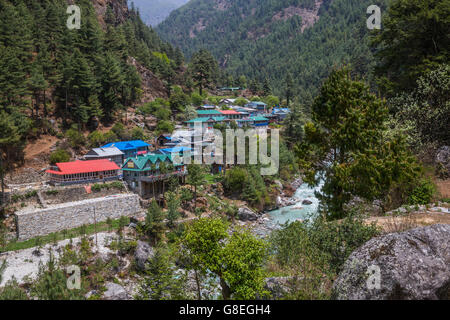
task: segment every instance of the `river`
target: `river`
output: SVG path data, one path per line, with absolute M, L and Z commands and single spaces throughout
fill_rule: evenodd
M 268 222 L 272 227 L 277 226 L 284 224 L 288 222 L 293 222 L 297 220 L 305 220 L 313 216 L 317 213 L 319 205 L 319 200 L 315 197 L 315 192 L 321 190 L 323 183 L 320 183 L 317 187 L 313 188 L 309 187 L 308 184 L 302 184 L 296 191 L 293 197 L 296 201 L 295 205 L 284 207 L 267 213 L 270 219 Z M 309 200 L 313 203 L 309 205 L 305 205 L 301 203 L 305 200 Z

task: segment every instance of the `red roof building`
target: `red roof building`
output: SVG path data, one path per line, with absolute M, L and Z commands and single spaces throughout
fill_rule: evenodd
M 112 180 L 116 180 L 120 178 L 120 169 L 117 164 L 107 159 L 99 159 L 101 160 L 79 161 L 63 163 L 57 163 L 55 168 L 52 170 L 47 170 L 47 174 L 49 174 L 51 182 L 55 184 L 74 184 L 81 183 L 100 182 Z
M 234 110 L 220 110 L 220 113 L 228 119 L 232 120 L 241 119 L 243 115 L 241 113 Z

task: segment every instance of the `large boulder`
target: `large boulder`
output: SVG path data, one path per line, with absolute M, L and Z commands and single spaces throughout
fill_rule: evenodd
M 450 146 L 442 146 L 438 151 L 436 155 L 436 162 L 441 163 L 445 166 L 450 170 Z
M 350 255 L 333 287 L 333 298 L 338 299 L 363 300 L 385 300 L 392 299 L 399 300 L 446 299 L 450 298 L 450 225 L 434 225 L 415 229 L 400 233 L 393 233 L 372 239 Z
M 241 207 L 243 208 L 239 208 L 238 213 L 239 220 L 244 221 L 254 221 L 258 220 L 258 215 L 250 209 L 246 207 Z
M 109 282 L 105 285 L 106 289 L 105 293 L 104 291 L 103 298 L 106 300 L 128 300 L 129 296 L 124 287 L 118 284 L 110 282 Z
M 450 146 L 443 146 L 437 151 L 435 160 L 437 164 L 438 164 L 442 167 L 444 176 L 448 176 L 450 173 Z
M 135 255 L 136 265 L 139 270 L 144 271 L 146 270 L 146 265 L 149 259 L 153 257 L 155 253 L 154 249 L 146 242 L 142 241 L 138 241 L 136 246 Z

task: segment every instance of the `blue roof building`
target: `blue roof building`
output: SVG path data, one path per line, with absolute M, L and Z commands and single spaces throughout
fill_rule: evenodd
M 125 157 L 126 158 L 135 156 L 139 154 L 144 153 L 149 151 L 150 144 L 147 143 L 141 140 L 136 140 L 132 141 L 126 141 L 109 143 L 103 146 L 102 147 L 102 148 L 106 148 L 115 147 L 124 153 Z

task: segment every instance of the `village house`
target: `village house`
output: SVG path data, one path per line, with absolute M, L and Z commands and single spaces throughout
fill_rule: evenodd
M 239 112 L 234 110 L 221 110 L 220 113 L 228 119 L 230 120 L 234 120 L 241 119 L 243 116 L 244 115 Z
M 239 128 L 250 127 L 260 129 L 268 128 L 270 121 L 269 119 L 262 116 L 253 116 L 255 117 L 242 118 L 244 119 L 237 120 L 237 123 Z
M 124 153 L 117 148 L 115 147 L 111 147 L 109 148 L 95 148 L 89 151 L 84 157 L 85 160 L 95 160 L 106 159 L 110 160 L 114 162 L 119 166 L 122 166 L 124 159 Z
M 197 117 L 199 118 L 203 118 L 218 117 L 222 116 L 221 112 L 219 110 L 215 110 L 216 109 L 212 110 L 197 110 Z
M 196 123 L 201 125 L 203 130 L 210 130 L 214 128 L 214 125 L 224 123 L 228 123 L 229 121 L 226 117 L 222 116 L 218 117 L 205 117 L 193 119 L 192 120 L 186 121 L 187 125 L 192 129 L 194 129 L 196 125 Z
M 187 169 L 186 165 L 173 163 L 171 155 L 155 154 L 148 154 L 142 156 L 132 157 L 127 159 L 122 167 L 123 173 L 123 178 L 132 190 L 140 195 L 143 199 L 155 198 L 165 192 L 165 182 L 174 176 L 179 178 L 180 183 L 184 183 L 187 173 Z
M 211 105 L 205 105 L 201 106 L 197 109 L 202 110 L 213 110 L 217 109 L 217 106 Z
M 80 161 L 62 163 L 57 163 L 56 166 L 51 169 L 46 171 L 50 178 L 50 183 L 56 185 L 64 185 L 88 183 L 104 182 L 106 181 L 117 180 L 121 178 L 121 174 L 120 167 L 115 163 L 107 159 L 102 159 L 98 160 Z
M 263 102 L 259 101 L 253 101 L 245 105 L 246 108 L 252 108 L 257 110 L 257 113 L 262 114 L 267 112 L 267 104 Z
M 109 143 L 101 147 L 102 148 L 106 148 L 115 147 L 124 153 L 124 158 L 132 157 L 138 155 L 144 154 L 148 152 L 151 145 L 141 140 L 136 140 L 132 141 L 128 141 L 118 142 Z
M 287 117 L 290 112 L 290 109 L 288 108 L 284 108 L 274 107 L 272 111 L 272 115 L 273 115 L 276 117 L 277 121 L 282 121 Z
M 232 106 L 231 109 L 242 114 L 242 118 L 253 116 L 257 115 L 258 111 L 256 109 L 252 108 L 243 107 L 239 106 Z

